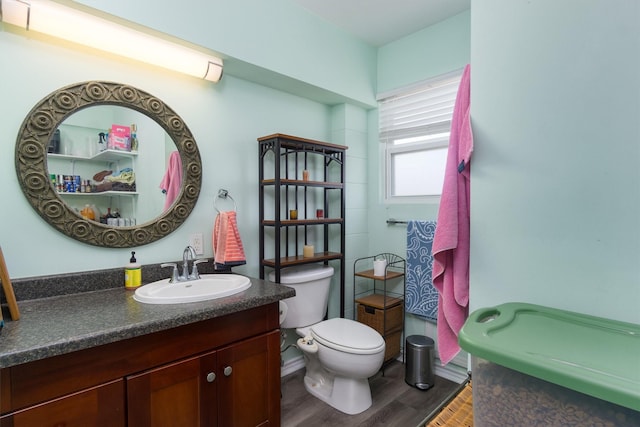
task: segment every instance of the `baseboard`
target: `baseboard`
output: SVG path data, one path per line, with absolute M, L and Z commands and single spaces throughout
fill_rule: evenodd
M 462 367 L 450 364 L 443 366 L 441 365 L 439 360 L 436 360 L 435 365 L 435 374 L 439 376 L 454 382 L 461 384 L 468 379 L 468 373 L 466 369 Z
M 463 357 L 457 357 L 451 362 L 447 365 L 443 366 L 440 361 L 436 356 L 435 361 L 435 365 L 434 374 L 438 376 L 460 384 L 466 382 L 468 378 L 468 370 L 464 367 L 459 364 L 466 356 L 465 354 Z M 400 363 L 404 362 L 402 353 L 396 358 Z
M 295 357 L 285 361 L 281 367 L 281 377 L 283 377 L 304 368 L 305 366 L 304 358 L 301 354 L 300 356 Z
M 468 372 L 464 367 L 458 366 L 450 363 L 444 366 L 441 365 L 439 359 L 436 359 L 435 364 L 435 374 L 441 377 L 460 384 L 466 381 L 468 377 Z M 291 374 L 305 367 L 304 356 L 297 356 L 284 362 L 281 368 L 281 377 Z M 402 355 L 397 358 L 397 360 L 402 363 L 403 362 Z

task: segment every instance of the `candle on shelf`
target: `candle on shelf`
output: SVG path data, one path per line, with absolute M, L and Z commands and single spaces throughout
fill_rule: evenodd
M 316 218 L 319 219 L 324 218 L 324 213 L 323 209 L 317 209 L 316 212 Z
M 305 170 L 302 171 L 302 176 L 304 181 L 308 181 L 309 179 L 309 171 L 305 169 Z
M 304 245 L 303 250 L 303 257 L 306 258 L 310 258 L 314 256 L 314 246 L 312 245 Z
M 297 220 L 298 216 L 297 210 L 295 209 L 293 209 L 289 211 L 289 219 L 292 220 Z

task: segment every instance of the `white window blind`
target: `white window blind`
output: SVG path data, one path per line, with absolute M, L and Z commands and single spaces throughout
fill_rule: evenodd
M 392 94 L 379 100 L 380 104 L 379 130 L 381 142 L 386 143 L 393 139 L 449 132 L 455 100 L 461 76 L 461 71 L 435 78 L 400 93 Z
M 385 169 L 385 200 L 390 201 L 398 201 L 409 198 L 424 200 L 440 195 L 442 187 L 448 142 L 454 106 L 462 71 L 460 70 L 430 80 L 403 90 L 379 97 L 379 139 L 384 145 Z

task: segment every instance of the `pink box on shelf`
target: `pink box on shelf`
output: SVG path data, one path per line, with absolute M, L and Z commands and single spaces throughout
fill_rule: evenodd
M 113 124 L 110 131 L 109 136 L 107 147 L 109 149 L 121 150 L 126 151 L 130 151 L 131 149 L 130 142 L 131 130 L 129 126 L 125 126 Z

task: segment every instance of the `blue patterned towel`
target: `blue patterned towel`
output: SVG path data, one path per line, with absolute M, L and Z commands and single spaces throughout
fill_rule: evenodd
M 438 293 L 432 282 L 432 267 L 433 263 L 432 246 L 436 228 L 436 221 L 408 221 L 407 226 L 407 271 L 406 284 L 405 307 L 406 312 L 425 317 L 432 321 L 437 321 Z

